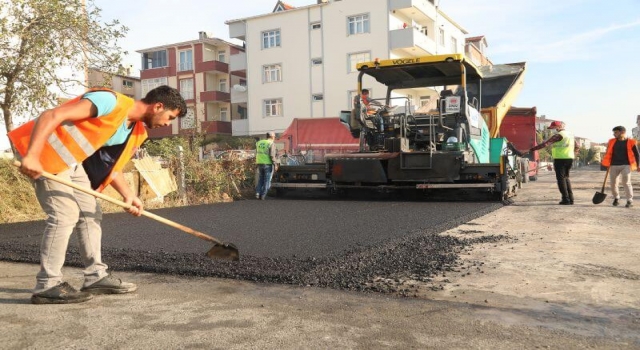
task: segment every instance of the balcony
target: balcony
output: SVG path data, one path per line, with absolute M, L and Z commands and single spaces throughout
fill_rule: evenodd
M 231 135 L 232 131 L 232 122 L 216 121 L 202 121 L 201 124 L 201 132 L 208 134 L 226 134 Z
M 229 32 L 229 36 L 230 38 L 245 41 L 246 37 L 246 22 L 244 21 L 234 21 L 229 23 L 228 22 Z
M 229 67 L 231 74 L 245 78 L 246 77 L 247 63 L 247 58 L 246 53 L 242 52 L 243 53 L 234 54 L 230 56 L 230 62 Z
M 391 50 L 401 50 L 406 51 L 413 56 L 434 55 L 436 52 L 437 47 L 435 41 L 430 38 L 415 28 L 409 27 L 403 29 L 391 30 L 390 33 L 390 46 Z
M 434 4 L 427 0 L 390 0 L 390 10 L 395 11 L 396 15 L 401 15 L 414 20 L 417 22 L 435 22 L 437 16 Z
M 230 95 L 231 94 L 227 92 L 215 91 L 204 91 L 200 93 L 200 102 L 230 102 L 231 100 Z
M 247 119 L 239 119 L 237 120 L 233 120 L 232 123 L 232 132 L 233 136 L 248 136 L 249 134 L 249 120 Z
M 196 68 L 195 66 L 196 73 L 207 72 L 221 73 L 228 74 L 229 72 L 229 65 L 226 63 L 213 60 L 215 61 L 210 61 L 196 62 Z

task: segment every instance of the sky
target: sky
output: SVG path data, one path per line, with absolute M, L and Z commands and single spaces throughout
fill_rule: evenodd
M 640 112 L 640 68 L 634 60 L 640 57 L 640 0 L 619 0 L 607 2 L 595 0 L 437 0 L 441 10 L 468 32 L 467 36 L 484 35 L 488 43 L 487 55 L 493 63 L 527 62 L 525 82 L 521 93 L 514 103 L 515 107 L 536 107 L 539 115 L 565 122 L 568 130 L 579 136 L 601 143 L 612 137 L 611 129 L 618 125 L 625 126 L 630 134 Z M 95 0 L 96 6 L 102 9 L 102 16 L 105 21 L 116 19 L 129 28 L 127 36 L 119 45 L 129 53 L 123 63 L 140 68 L 140 55 L 134 51 L 167 44 L 197 39 L 200 31 L 210 32 L 215 37 L 230 41 L 225 21 L 270 13 L 276 5 L 277 0 L 235 0 L 232 5 L 226 0 Z M 296 7 L 315 4 L 316 0 L 289 0 L 285 3 Z M 6 137 L 0 139 L 0 149 L 8 148 Z M 365 11 L 371 0 L 342 0 L 363 2 Z

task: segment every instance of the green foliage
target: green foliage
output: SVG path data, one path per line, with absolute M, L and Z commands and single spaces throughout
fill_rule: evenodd
M 44 109 L 56 104 L 56 97 L 51 89 L 56 89 L 66 94 L 72 87 L 85 84 L 85 75 L 76 73 L 65 77 L 60 74 L 61 69 L 83 73 L 86 66 L 109 73 L 117 73 L 121 68 L 121 58 L 124 53 L 116 42 L 123 38 L 128 30 L 117 21 L 102 24 L 100 15 L 101 10 L 96 7 L 93 0 L 0 0 L 0 70 L 0 104 L 7 130 L 14 129 L 14 117 L 28 116 L 35 117 Z
M 237 137 L 225 135 L 210 135 L 203 141 L 203 145 L 215 144 L 217 149 L 223 150 L 232 149 L 255 149 L 256 138 L 250 137 Z
M 181 169 L 184 169 L 187 204 L 199 204 L 210 203 L 251 195 L 253 189 L 255 166 L 253 160 L 242 161 L 238 160 L 199 160 L 199 147 L 203 142 L 203 138 L 199 136 L 186 136 L 163 139 L 145 143 L 145 147 L 149 155 L 162 157 L 166 164 L 179 179 Z M 182 145 L 182 153 L 177 147 Z

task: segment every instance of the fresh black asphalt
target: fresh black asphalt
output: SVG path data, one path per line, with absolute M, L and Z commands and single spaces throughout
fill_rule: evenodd
M 500 208 L 503 204 L 486 202 L 424 202 L 377 200 L 292 199 L 270 199 L 266 200 L 241 200 L 236 202 L 152 210 L 156 214 L 237 246 L 241 255 L 240 262 L 213 261 L 204 255 L 213 244 L 146 217 L 134 217 L 125 213 L 105 214 L 103 220 L 103 259 L 112 269 L 233 278 L 256 281 L 325 286 L 344 289 L 402 292 L 397 286 L 381 287 L 370 282 L 381 277 L 387 279 L 409 278 L 424 279 L 455 264 L 461 248 L 474 242 L 438 235 L 442 231 L 449 229 Z M 0 225 L 0 260 L 38 263 L 38 246 L 44 222 L 31 222 Z M 72 238 L 67 256 L 67 265 L 81 266 L 74 238 Z

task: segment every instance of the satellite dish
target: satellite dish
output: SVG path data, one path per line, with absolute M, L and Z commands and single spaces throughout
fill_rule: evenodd
M 242 85 L 237 84 L 236 83 L 233 87 L 234 90 L 240 92 L 245 92 L 247 91 L 247 87 Z

